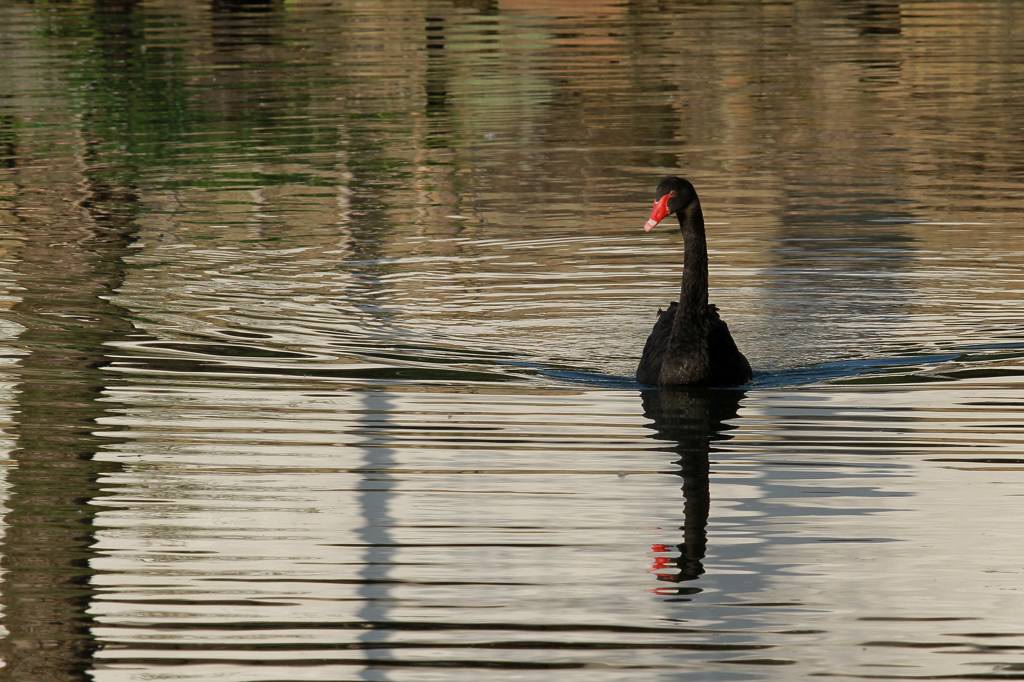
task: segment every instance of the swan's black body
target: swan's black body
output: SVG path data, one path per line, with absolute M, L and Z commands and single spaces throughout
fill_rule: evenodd
M 715 306 L 708 303 L 708 262 L 703 218 L 696 192 L 688 181 L 670 176 L 659 183 L 656 195 L 655 208 L 645 229 L 650 230 L 668 213 L 676 213 L 684 243 L 684 268 L 679 302 L 673 302 L 667 311 L 659 311 L 659 318 L 647 340 L 637 371 L 637 381 L 651 385 L 736 385 L 748 382 L 752 375 L 749 363 L 736 346 L 725 322 L 721 319 Z
M 652 385 L 670 385 L 691 384 L 721 386 L 739 385 L 750 381 L 752 375 L 749 363 L 737 347 L 731 336 L 727 324 L 719 317 L 716 306 L 708 304 L 704 315 L 706 343 L 702 349 L 677 349 L 672 353 L 668 353 L 678 305 L 673 301 L 667 311 L 658 311 L 659 318 L 647 340 L 636 376 L 640 383 Z M 663 379 L 662 370 L 666 353 L 670 356 L 670 364 L 675 374 L 667 374 Z

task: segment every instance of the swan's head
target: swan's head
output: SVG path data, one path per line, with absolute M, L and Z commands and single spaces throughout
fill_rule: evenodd
M 651 214 L 644 226 L 645 232 L 649 232 L 667 216 L 685 209 L 696 200 L 697 196 L 693 186 L 687 179 L 671 176 L 660 180 L 656 190 L 656 196 Z

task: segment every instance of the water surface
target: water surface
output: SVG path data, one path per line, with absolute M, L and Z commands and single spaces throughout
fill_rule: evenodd
M 677 3 L 216 2 L 0 3 L 0 370 L 2 676 L 14 680 L 521 680 L 982 679 L 1024 678 L 1024 547 L 1018 524 L 1024 509 L 1024 154 L 1019 123 L 1024 106 L 1024 16 L 1014 2 Z M 641 231 L 658 177 L 685 173 L 701 192 L 711 252 L 712 295 L 757 374 L 743 390 L 644 391 L 631 378 L 646 332 L 677 291 L 682 254 L 674 230 Z

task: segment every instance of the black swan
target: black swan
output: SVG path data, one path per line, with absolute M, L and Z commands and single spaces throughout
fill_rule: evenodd
M 750 364 L 736 346 L 725 322 L 721 319 L 715 306 L 708 303 L 708 262 L 703 215 L 695 189 L 689 181 L 676 177 L 666 177 L 658 184 L 653 210 L 643 229 L 648 233 L 669 214 L 675 213 L 679 221 L 684 245 L 684 266 L 679 303 L 673 302 L 666 311 L 659 311 L 657 321 L 647 340 L 636 374 L 639 383 L 651 385 L 736 385 L 748 382 L 752 376 Z

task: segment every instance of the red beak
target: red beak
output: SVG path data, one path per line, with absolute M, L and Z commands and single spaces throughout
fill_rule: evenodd
M 653 208 L 650 217 L 644 225 L 644 231 L 649 232 L 670 213 L 668 205 L 674 193 L 665 193 L 661 198 L 654 202 Z

